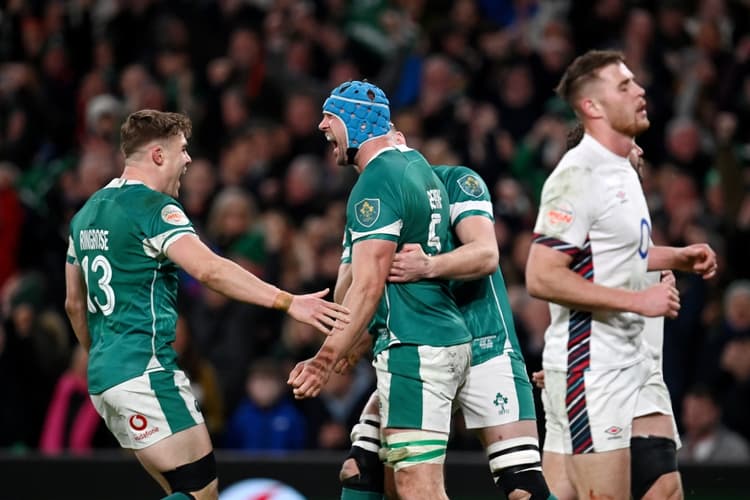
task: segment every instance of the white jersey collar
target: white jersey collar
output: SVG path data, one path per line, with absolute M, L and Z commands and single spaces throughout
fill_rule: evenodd
M 115 178 L 110 181 L 104 188 L 120 188 L 126 185 L 142 185 L 143 183 L 142 181 L 130 179 L 119 178 Z
M 597 152 L 609 160 L 620 162 L 629 162 L 628 158 L 616 154 L 603 145 L 593 137 L 587 133 L 585 133 L 580 143 L 585 148 Z
M 365 167 L 368 165 L 380 155 L 387 151 L 397 149 L 391 146 L 387 146 L 375 152 L 375 153 L 367 163 Z

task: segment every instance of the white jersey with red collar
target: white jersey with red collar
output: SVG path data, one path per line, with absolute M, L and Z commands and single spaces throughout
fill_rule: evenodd
M 604 287 L 637 290 L 645 288 L 651 224 L 647 206 L 637 174 L 627 159 L 614 154 L 589 135 L 585 135 L 580 144 L 566 153 L 545 183 L 535 230 L 534 243 L 543 244 L 572 256 L 571 268 L 586 279 Z M 551 323 L 546 332 L 543 364 L 545 369 L 571 371 L 611 369 L 629 366 L 644 358 L 645 352 L 642 344 L 643 318 L 635 313 L 605 311 L 595 312 L 581 311 L 550 303 Z

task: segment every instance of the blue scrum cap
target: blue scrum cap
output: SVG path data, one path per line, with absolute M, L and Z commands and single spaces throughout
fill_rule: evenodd
M 341 119 L 345 127 L 347 135 L 347 149 L 357 149 L 365 142 L 370 139 L 387 134 L 390 129 L 390 117 L 389 102 L 384 92 L 376 86 L 366 81 L 348 81 L 335 88 L 323 104 L 323 112 L 331 113 Z

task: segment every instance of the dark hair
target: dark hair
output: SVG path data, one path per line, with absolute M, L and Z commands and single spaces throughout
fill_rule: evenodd
M 710 400 L 715 406 L 720 406 L 719 396 L 716 391 L 713 387 L 705 383 L 697 383 L 692 386 L 686 391 L 686 396 L 692 396 L 697 398 L 706 399 Z
M 609 50 L 591 50 L 578 57 L 569 65 L 554 91 L 572 107 L 576 109 L 574 102 L 577 98 L 583 86 L 597 78 L 599 70 L 609 65 L 624 62 L 625 58 L 623 53 L 619 51 Z
M 139 148 L 151 141 L 158 139 L 167 139 L 182 133 L 187 138 L 191 137 L 192 125 L 190 118 L 180 113 L 163 112 L 155 110 L 146 109 L 131 113 L 121 127 L 120 134 L 121 150 L 126 158 L 133 154 Z
M 576 121 L 571 128 L 569 128 L 567 133 L 566 140 L 566 150 L 570 150 L 579 144 L 583 138 L 585 131 L 583 124 L 579 121 Z

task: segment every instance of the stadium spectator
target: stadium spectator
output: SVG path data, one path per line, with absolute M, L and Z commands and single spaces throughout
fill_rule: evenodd
M 750 461 L 750 445 L 747 440 L 735 432 L 729 430 L 721 422 L 721 408 L 715 394 L 705 386 L 696 386 L 687 391 L 683 405 L 683 412 L 682 421 L 685 431 L 681 437 L 683 445 L 678 452 L 678 458 L 681 464 L 747 465 Z
M 262 358 L 253 362 L 248 371 L 245 384 L 245 394 L 233 414 L 229 417 L 225 434 L 222 442 L 224 447 L 248 451 L 288 451 L 306 448 L 308 427 L 304 417 L 296 407 L 284 382 L 284 375 L 279 364 L 271 359 Z

